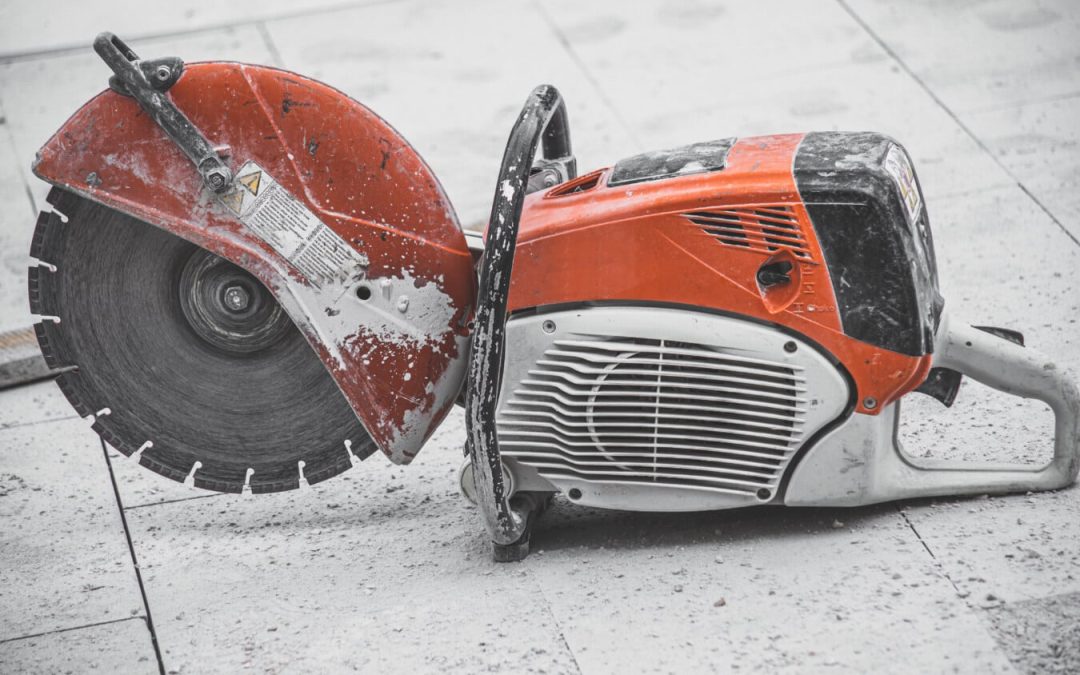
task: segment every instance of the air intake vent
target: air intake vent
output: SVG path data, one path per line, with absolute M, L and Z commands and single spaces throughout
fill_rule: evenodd
M 553 341 L 517 384 L 499 411 L 498 432 L 503 453 L 535 468 L 550 481 L 562 478 L 611 483 L 647 483 L 701 489 L 768 500 L 775 492 L 783 470 L 802 440 L 806 411 L 806 382 L 801 367 L 728 353 L 705 345 L 665 340 L 577 334 Z
M 725 245 L 741 247 L 770 255 L 781 249 L 791 250 L 797 257 L 811 259 L 810 253 L 796 216 L 790 206 L 781 205 L 757 206 L 759 207 L 690 212 L 684 215 L 688 220 Z

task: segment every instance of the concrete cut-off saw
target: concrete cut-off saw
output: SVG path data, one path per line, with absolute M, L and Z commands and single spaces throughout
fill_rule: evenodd
M 905 498 L 1057 489 L 1072 483 L 1080 466 L 1080 397 L 1073 381 L 1009 329 L 967 326 L 951 315 L 941 298 L 925 200 L 906 149 L 883 134 L 826 132 L 724 139 L 639 155 L 579 176 L 563 100 L 555 88 L 541 85 L 530 94 L 508 138 L 485 237 L 465 233 L 435 175 L 405 140 L 375 113 L 327 85 L 279 69 L 225 62 L 185 64 L 178 58 L 143 59 L 108 32 L 93 47 L 114 73 L 108 88 L 75 113 L 39 152 L 33 171 L 54 186 L 33 237 L 29 290 L 40 348 L 65 396 L 110 446 L 163 476 L 209 490 L 259 493 L 287 490 L 333 477 L 378 450 L 398 465 L 410 463 L 455 403 L 464 405 L 467 434 L 460 486 L 482 514 L 497 560 L 521 560 L 528 552 L 532 526 L 557 492 L 578 505 L 640 511 L 699 511 L 759 505 L 855 506 Z M 897 437 L 901 399 L 916 391 L 951 405 L 965 374 L 1000 391 L 1045 402 L 1054 413 L 1054 457 L 1044 466 L 918 459 L 904 451 Z

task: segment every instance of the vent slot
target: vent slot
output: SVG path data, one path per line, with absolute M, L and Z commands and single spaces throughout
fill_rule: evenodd
M 789 250 L 798 257 L 808 260 L 812 258 L 797 218 L 791 207 L 786 205 L 769 205 L 750 208 L 723 209 L 683 213 L 685 218 L 722 244 L 744 248 L 766 254 L 772 254 L 782 249 Z
M 803 438 L 807 405 L 805 376 L 799 366 L 746 357 L 699 344 L 628 337 L 581 335 L 553 342 L 519 382 L 499 413 L 498 432 L 503 453 L 531 466 L 546 477 L 621 483 L 650 483 L 753 496 L 765 490 L 774 495 L 784 468 Z
M 545 196 L 545 198 L 554 198 L 587 191 L 597 187 L 604 170 L 598 170 L 567 182 L 551 189 Z

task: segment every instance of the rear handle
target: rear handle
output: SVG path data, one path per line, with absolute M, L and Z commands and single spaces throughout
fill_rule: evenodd
M 934 365 L 955 370 L 995 389 L 1014 395 L 1043 401 L 1050 407 L 1055 417 L 1054 454 L 1050 462 L 1040 468 L 1012 463 L 978 463 L 949 460 L 916 459 L 905 453 L 895 440 L 894 447 L 906 468 L 894 473 L 895 487 L 906 493 L 895 496 L 937 496 L 949 494 L 976 494 L 1059 489 L 1073 483 L 1080 469 L 1080 394 L 1075 383 L 1055 364 L 1037 351 L 980 329 L 953 321 L 946 315 L 942 319 Z

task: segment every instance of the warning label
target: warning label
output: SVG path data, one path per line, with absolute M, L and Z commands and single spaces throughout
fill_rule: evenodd
M 298 269 L 312 285 L 318 288 L 329 282 L 343 281 L 359 267 L 366 264 L 367 260 L 335 232 L 327 226 L 297 198 L 292 195 L 258 165 L 249 161 L 237 173 L 232 190 L 220 198 L 222 203 L 250 229 Z
M 884 168 L 892 177 L 897 186 L 901 199 L 904 204 L 909 224 L 913 224 L 919 217 L 921 206 L 921 198 L 910 161 L 904 151 L 896 145 L 891 145 L 884 161 Z

